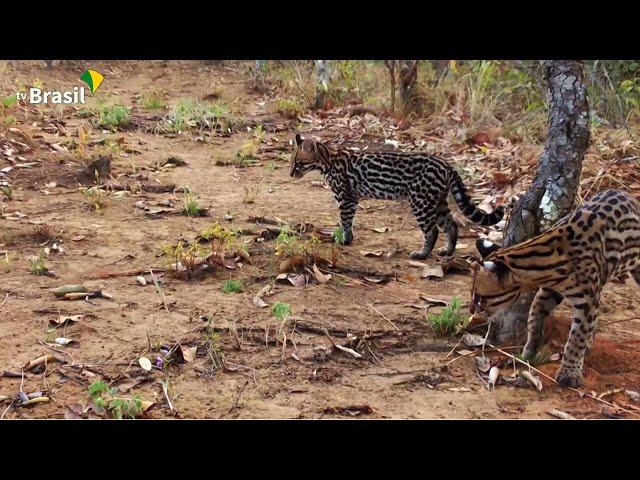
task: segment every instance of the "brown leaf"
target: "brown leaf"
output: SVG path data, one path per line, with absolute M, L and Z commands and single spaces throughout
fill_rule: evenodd
M 422 273 L 422 278 L 441 278 L 444 276 L 444 272 L 442 266 L 437 264 L 433 266 L 431 266 L 425 267 Z
M 480 132 L 468 138 L 468 142 L 471 144 L 475 145 L 479 145 L 491 143 L 491 140 L 488 134 L 484 132 Z
M 366 257 L 381 257 L 383 254 L 383 250 L 377 250 L 375 251 L 361 251 L 360 254 Z
M 304 287 L 307 283 L 308 280 L 306 275 L 304 274 L 299 274 L 291 276 L 287 276 L 287 280 L 294 286 L 299 287 Z
M 326 275 L 321 272 L 320 271 L 314 263 L 313 268 L 313 273 L 314 277 L 318 283 L 323 284 L 327 283 L 332 277 L 330 273 Z
M 196 356 L 197 346 L 193 346 L 193 347 L 186 348 L 182 348 L 182 352 L 184 360 L 188 363 L 195 361 Z
M 24 370 L 30 370 L 40 365 L 52 362 L 53 361 L 58 360 L 56 356 L 52 354 L 47 354 L 39 357 L 26 363 L 23 367 Z

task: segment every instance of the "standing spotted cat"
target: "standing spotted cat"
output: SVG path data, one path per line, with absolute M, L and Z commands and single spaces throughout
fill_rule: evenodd
M 416 218 L 424 235 L 423 250 L 410 253 L 412 258 L 424 259 L 431 253 L 438 236 L 438 228 L 447 234 L 447 245 L 437 252 L 442 255 L 452 255 L 455 249 L 457 240 L 457 225 L 451 215 L 448 204 L 448 194 L 452 192 L 456 203 L 468 219 L 482 225 L 494 225 L 502 219 L 504 212 L 502 207 L 497 207 L 493 213 L 484 213 L 474 205 L 458 173 L 442 159 L 425 153 L 385 151 L 375 152 L 357 152 L 343 149 L 333 150 L 323 143 L 296 135 L 295 150 L 292 156 L 290 175 L 299 179 L 311 170 L 320 170 L 328 183 L 338 203 L 345 244 L 352 244 L 352 224 L 359 199 L 409 199 L 412 211 Z
M 523 352 L 525 358 L 532 358 L 540 344 L 544 319 L 566 298 L 574 305 L 574 318 L 564 350 L 561 366 L 556 375 L 557 381 L 571 387 L 581 386 L 583 381 L 582 368 L 586 349 L 591 348 L 597 323 L 596 311 L 599 307 L 602 289 L 609 280 L 630 273 L 640 285 L 640 203 L 627 193 L 615 190 L 607 190 L 598 194 L 558 222 L 548 231 L 532 239 L 508 248 L 502 248 L 485 240 L 478 240 L 477 245 L 483 261 L 474 278 L 471 310 L 481 309 L 489 313 L 504 309 L 526 291 L 537 291 L 529 313 L 527 328 L 528 337 Z

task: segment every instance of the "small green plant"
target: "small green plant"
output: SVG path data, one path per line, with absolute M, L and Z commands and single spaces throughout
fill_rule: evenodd
M 183 196 L 182 200 L 183 208 L 182 210 L 184 214 L 190 217 L 196 217 L 201 215 L 202 209 L 199 204 L 197 197 L 190 192 L 186 192 Z
M 164 245 L 160 248 L 166 259 L 166 264 L 168 269 L 173 272 L 184 272 L 188 275 L 200 264 L 207 255 L 208 251 L 206 247 L 198 243 L 194 243 L 186 248 L 181 240 L 175 245 Z
M 107 197 L 104 191 L 97 187 L 92 187 L 83 191 L 83 195 L 86 203 L 92 211 L 98 212 L 103 211 L 106 207 L 108 202 Z
M 296 235 L 287 227 L 283 227 L 275 240 L 275 256 L 281 256 L 292 257 L 304 253 L 301 243 Z
M 130 399 L 119 398 L 115 397 L 117 390 L 116 386 L 109 388 L 105 382 L 99 381 L 94 381 L 88 388 L 88 394 L 96 407 L 109 411 L 113 419 L 135 418 L 143 412 L 142 400 L 138 396 L 134 396 Z
M 161 109 L 165 108 L 166 104 L 157 96 L 157 92 L 153 91 L 148 91 L 143 94 L 141 98 L 141 104 L 143 108 L 150 110 L 154 110 Z
M 37 256 L 33 256 L 28 259 L 28 262 L 30 266 L 31 274 L 38 276 L 41 276 L 46 274 L 48 270 L 45 264 L 45 260 L 44 253 L 41 253 Z
M 217 221 L 210 226 L 202 230 L 199 234 L 200 237 L 206 240 L 221 239 L 228 243 L 235 239 L 237 235 L 235 231 L 223 228 Z
M 284 303 L 277 300 L 273 305 L 271 310 L 274 317 L 280 322 L 285 321 L 289 316 L 291 312 L 291 308 L 290 304 Z
M 254 204 L 257 198 L 260 194 L 263 188 L 265 181 L 263 178 L 259 183 L 255 183 L 250 186 L 243 186 L 244 191 L 245 193 L 242 201 L 246 204 Z
M 333 231 L 332 235 L 334 239 L 334 242 L 339 245 L 344 245 L 345 241 L 345 237 L 344 230 L 340 227 L 336 227 Z
M 183 132 L 195 128 L 216 130 L 219 126 L 229 128 L 231 119 L 228 119 L 229 111 L 226 105 L 221 102 L 210 103 L 192 99 L 184 99 L 179 101 L 176 105 L 165 117 L 160 128 L 175 132 Z M 220 123 L 223 118 L 227 118 L 227 122 Z
M 439 336 L 443 336 L 452 335 L 459 332 L 463 328 L 467 318 L 461 311 L 461 300 L 457 297 L 453 297 L 451 304 L 444 308 L 442 312 L 437 314 L 431 314 L 427 317 L 427 321 L 433 329 L 435 334 Z
M 296 100 L 292 99 L 279 99 L 276 103 L 274 107 L 275 113 L 279 113 L 287 118 L 293 119 L 297 117 L 304 112 L 304 108 L 301 103 Z
M 229 279 L 225 281 L 222 287 L 222 291 L 225 293 L 239 293 L 244 290 L 244 286 L 242 280 L 238 279 Z
M 12 185 L 3 185 L 1 186 L 0 187 L 0 194 L 9 201 L 13 199 L 13 189 Z
M 99 108 L 98 114 L 97 127 L 106 128 L 112 129 L 126 125 L 130 122 L 130 108 L 124 106 L 119 104 L 115 104 L 109 106 L 105 105 Z

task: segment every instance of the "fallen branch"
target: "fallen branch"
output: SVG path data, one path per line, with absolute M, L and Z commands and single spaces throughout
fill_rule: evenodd
M 381 312 L 375 307 L 371 304 L 369 304 L 370 308 L 377 313 L 393 327 L 397 330 L 400 331 L 400 329 L 389 319 Z
M 604 326 L 623 322 L 636 320 L 640 320 L 640 317 L 632 317 L 628 318 L 619 320 L 612 321 L 601 324 L 600 326 Z
M 240 399 L 243 392 L 245 388 L 249 382 L 248 380 L 245 380 L 244 384 L 243 384 L 238 393 L 233 404 L 229 410 L 228 409 L 227 414 L 231 413 L 231 412 L 237 408 Z

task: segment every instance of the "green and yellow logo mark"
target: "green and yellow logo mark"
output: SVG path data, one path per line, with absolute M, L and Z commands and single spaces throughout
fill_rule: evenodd
M 94 93 L 99 87 L 103 81 L 104 77 L 98 72 L 94 70 L 88 69 L 81 75 L 80 79 L 84 81 L 88 86 L 91 92 Z

